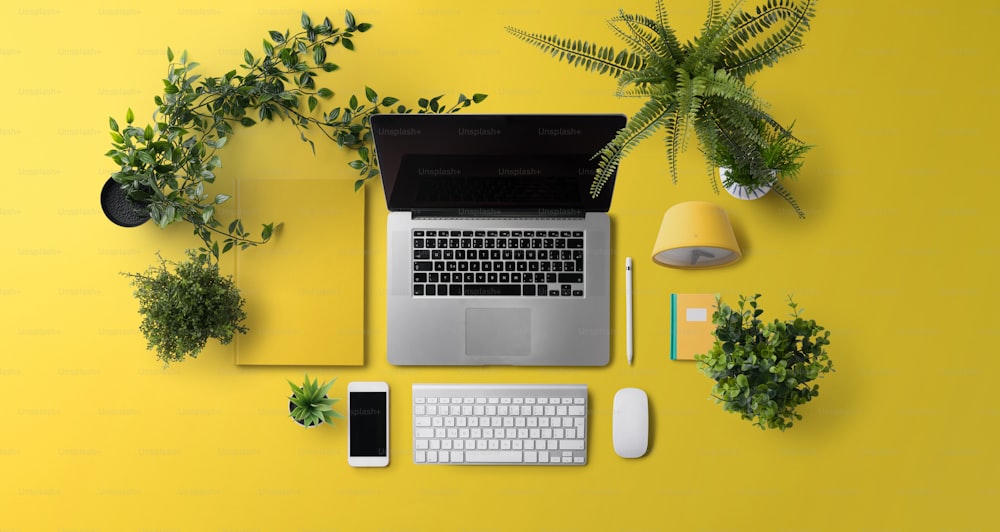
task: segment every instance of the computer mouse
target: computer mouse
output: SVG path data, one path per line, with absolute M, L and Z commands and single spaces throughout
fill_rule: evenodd
M 646 453 L 648 444 L 649 420 L 648 397 L 644 391 L 638 388 L 623 388 L 618 391 L 614 397 L 613 416 L 613 440 L 615 452 L 623 458 L 637 458 L 642 456 Z

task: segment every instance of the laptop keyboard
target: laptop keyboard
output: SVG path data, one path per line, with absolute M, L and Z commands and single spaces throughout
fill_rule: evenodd
M 413 274 L 413 297 L 464 297 L 503 296 L 566 297 L 584 297 L 585 232 L 578 230 L 423 230 L 412 230 Z

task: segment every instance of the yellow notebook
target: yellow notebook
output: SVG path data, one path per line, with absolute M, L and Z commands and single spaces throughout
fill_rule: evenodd
M 279 222 L 269 243 L 236 252 L 236 281 L 246 300 L 248 334 L 237 336 L 235 363 L 242 365 L 362 365 L 364 361 L 364 204 L 364 189 L 355 193 L 352 180 L 292 179 L 243 179 L 238 182 L 237 211 L 247 230 L 267 222 Z
M 712 294 L 671 294 L 671 335 L 670 360 L 694 360 L 694 354 L 706 354 L 714 342 L 714 334 L 715 327 L 712 323 L 712 316 L 714 312 L 716 303 L 716 296 Z

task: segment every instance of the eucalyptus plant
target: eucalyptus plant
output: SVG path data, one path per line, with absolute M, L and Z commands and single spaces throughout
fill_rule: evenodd
M 819 386 L 811 382 L 834 370 L 832 362 L 826 352 L 830 333 L 813 320 L 803 319 L 801 311 L 790 295 L 787 302 L 792 311 L 790 320 L 766 322 L 759 317 L 765 312 L 758 302 L 760 294 L 740 297 L 737 309 L 732 308 L 718 299 L 713 318 L 715 342 L 707 353 L 695 355 L 698 369 L 716 382 L 711 395 L 727 411 L 736 413 L 762 429 L 777 428 L 782 431 L 793 426 L 793 421 L 802 419 L 795 409 L 819 395 Z
M 237 333 L 245 333 L 249 330 L 243 323 L 246 317 L 244 309 L 245 301 L 231 277 L 221 275 L 218 264 L 207 256 L 188 249 L 186 260 L 179 262 L 168 261 L 159 256 L 159 264 L 150 267 L 143 273 L 125 273 L 135 290 L 134 294 L 139 303 L 139 312 L 143 317 L 140 329 L 148 342 L 147 348 L 156 351 L 157 358 L 167 366 L 172 362 L 181 362 L 187 357 L 196 358 L 205 346 L 209 338 L 215 338 L 222 344 L 229 344 Z
M 757 95 L 746 79 L 801 47 L 801 40 L 814 14 L 815 0 L 768 0 L 751 10 L 742 9 L 745 0 L 736 0 L 725 10 L 719 0 L 710 0 L 707 17 L 698 36 L 683 43 L 670 25 L 663 1 L 657 0 L 654 18 L 622 11 L 608 21 L 612 32 L 625 43 L 627 48 L 619 51 L 587 41 L 528 32 L 514 27 L 506 27 L 509 33 L 567 63 L 616 78 L 618 82 L 617 96 L 643 98 L 647 101 L 630 119 L 626 125 L 597 155 L 600 163 L 589 192 L 596 197 L 625 156 L 641 142 L 662 129 L 666 134 L 666 149 L 673 183 L 677 181 L 677 155 L 685 150 L 694 135 L 711 160 L 719 150 L 726 150 L 754 170 L 761 166 L 763 155 L 768 149 L 769 138 L 762 134 L 761 124 L 790 135 L 767 111 L 768 104 Z M 776 183 L 773 189 L 803 216 L 787 189 Z M 713 189 L 719 193 L 711 166 L 709 172 Z
M 443 95 L 418 99 L 416 107 L 408 107 L 392 96 L 380 96 L 376 90 L 366 86 L 363 96 L 351 95 L 345 104 L 322 111 L 320 101 L 333 98 L 334 90 L 317 85 L 321 75 L 340 70 L 329 58 L 333 49 L 355 50 L 354 40 L 371 28 L 371 24 L 359 21 L 347 10 L 343 27 L 335 27 L 328 18 L 317 24 L 304 12 L 301 17 L 301 30 L 296 33 L 271 31 L 263 41 L 263 52 L 257 56 L 245 49 L 241 66 L 217 77 L 203 77 L 197 73 L 198 63 L 190 61 L 186 52 L 177 56 L 167 48 L 168 69 L 162 94 L 153 99 L 157 107 L 150 125 L 136 125 L 133 110 L 127 110 L 124 128 L 113 117 L 109 119 L 113 148 L 106 153 L 120 168 L 110 176 L 124 188 L 129 199 L 148 208 L 150 216 L 161 228 L 178 221 L 190 222 L 205 245 L 200 251 L 215 257 L 237 246 L 244 248 L 266 242 L 273 232 L 273 223 L 264 224 L 259 238 L 249 233 L 238 218 L 226 226 L 216 218 L 216 208 L 231 197 L 225 194 L 209 195 L 205 186 L 214 182 L 222 161 L 217 152 L 226 145 L 236 126 L 248 127 L 278 118 L 293 125 L 302 140 L 316 150 L 307 133 L 313 129 L 339 146 L 356 152 L 358 158 L 348 163 L 358 174 L 355 189 L 378 175 L 368 118 L 376 113 L 451 113 L 485 100 L 484 94 L 459 95 L 454 104 L 442 103 Z M 223 238 L 221 249 L 215 237 Z
M 297 422 L 307 428 L 323 423 L 333 425 L 333 418 L 343 418 L 343 415 L 332 408 L 340 400 L 337 398 L 330 398 L 326 396 L 336 379 L 320 384 L 317 379 L 310 380 L 306 373 L 302 386 L 297 385 L 291 381 L 287 381 L 293 393 L 289 398 L 290 406 L 290 416 Z

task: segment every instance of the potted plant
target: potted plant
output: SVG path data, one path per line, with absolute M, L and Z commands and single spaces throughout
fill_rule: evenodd
M 355 188 L 379 174 L 373 153 L 368 116 L 382 112 L 453 112 L 484 100 L 487 96 L 477 93 L 470 99 L 461 94 L 454 105 L 441 104 L 441 96 L 419 99 L 416 110 L 399 103 L 398 99 L 380 95 L 368 86 L 362 98 L 352 95 L 346 104 L 315 116 L 321 100 L 333 98 L 333 90 L 316 85 L 320 74 L 337 71 L 339 67 L 328 59 L 328 51 L 339 47 L 354 50 L 354 39 L 371 28 L 371 24 L 358 22 L 348 10 L 343 28 L 335 28 L 328 18 L 316 25 L 305 12 L 301 18 L 302 30 L 297 33 L 271 31 L 263 43 L 263 54 L 256 56 L 246 49 L 241 66 L 217 77 L 203 77 L 196 72 L 198 64 L 189 60 L 186 52 L 176 58 L 171 49 L 166 50 L 169 64 L 162 95 L 153 98 L 157 107 L 152 123 L 143 126 L 134 123 L 134 112 L 127 110 L 124 128 L 113 118 L 109 119 L 113 148 L 106 153 L 120 168 L 110 176 L 118 190 L 111 184 L 107 196 L 120 205 L 122 196 L 141 209 L 161 228 L 178 221 L 188 221 L 205 244 L 201 251 L 216 256 L 236 246 L 245 248 L 268 241 L 274 224 L 265 224 L 258 239 L 245 230 L 239 219 L 225 225 L 216 218 L 216 207 L 229 199 L 228 194 L 207 194 L 207 186 L 214 182 L 222 162 L 218 154 L 238 125 L 245 127 L 279 118 L 293 124 L 301 139 L 316 148 L 305 132 L 313 128 L 342 147 L 358 152 L 358 159 L 348 164 L 360 173 Z M 222 237 L 222 248 L 213 238 Z
M 333 405 L 338 402 L 339 398 L 330 398 L 326 396 L 336 379 L 320 384 L 317 379 L 311 381 L 306 373 L 303 384 L 299 386 L 290 381 L 288 383 L 293 393 L 289 398 L 289 416 L 297 423 L 306 428 L 310 428 L 323 423 L 334 425 L 333 418 L 344 418 L 341 414 L 333 410 Z
M 167 366 L 172 362 L 181 362 L 187 357 L 196 358 L 211 337 L 223 344 L 229 344 L 236 333 L 246 333 L 249 329 L 242 324 L 246 316 L 243 308 L 245 301 L 230 276 L 224 277 L 220 274 L 218 265 L 205 255 L 187 249 L 187 259 L 181 262 L 170 262 L 159 256 L 159 264 L 151 267 L 144 273 L 125 273 L 135 290 L 134 294 L 139 302 L 139 312 L 143 317 L 140 329 L 148 343 L 147 348 L 156 351 L 157 357 Z
M 570 64 L 618 78 L 618 96 L 645 98 L 647 102 L 631 117 L 626 126 L 598 153 L 599 165 L 590 192 L 596 197 L 621 161 L 632 149 L 659 129 L 665 129 L 667 152 L 672 180 L 677 181 L 676 155 L 687 147 L 693 132 L 709 158 L 735 139 L 739 146 L 755 145 L 758 149 L 742 150 L 740 162 L 747 158 L 754 169 L 765 165 L 761 157 L 770 148 L 760 133 L 760 123 L 785 131 L 767 112 L 767 105 L 747 82 L 747 78 L 801 47 L 801 39 L 814 13 L 815 0 L 793 0 L 765 3 L 752 10 L 742 10 L 743 0 L 737 0 L 725 10 L 718 0 L 710 0 L 708 14 L 700 35 L 693 40 L 682 43 L 670 25 L 662 0 L 657 0 L 655 17 L 634 15 L 619 11 L 619 16 L 608 20 L 613 32 L 626 43 L 628 49 L 619 51 L 585 41 L 527 32 L 513 27 L 507 27 L 509 33 Z M 719 190 L 712 170 L 711 182 L 716 194 Z
M 782 431 L 793 426 L 793 419 L 799 420 L 803 417 L 795 411 L 797 407 L 808 402 L 819 394 L 819 386 L 811 382 L 834 370 L 825 348 L 829 343 L 829 332 L 812 320 L 803 319 L 795 301 L 790 296 L 787 303 L 792 310 L 791 320 L 765 322 L 759 318 L 764 312 L 757 301 L 760 295 L 740 296 L 738 308 L 733 309 L 718 299 L 716 310 L 713 315 L 715 341 L 708 353 L 696 355 L 697 367 L 702 373 L 716 381 L 711 396 L 727 411 L 736 413 L 762 429 L 777 428 Z
M 785 129 L 762 120 L 758 124 L 759 137 L 760 141 L 735 135 L 719 140 L 714 147 L 706 151 L 708 161 L 714 166 L 719 168 L 721 181 L 724 189 L 736 198 L 748 200 L 760 198 L 772 189 L 788 202 L 800 216 L 804 216 L 796 201 L 783 185 L 782 181 L 796 179 L 803 162 L 803 155 L 813 147 L 806 145 L 792 135 L 791 128 Z

